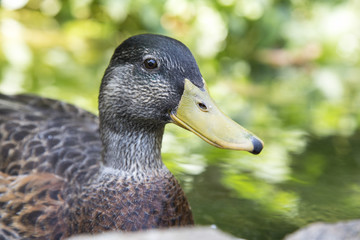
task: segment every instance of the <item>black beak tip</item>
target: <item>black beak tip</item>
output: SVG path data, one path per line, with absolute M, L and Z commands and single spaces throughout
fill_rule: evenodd
M 260 153 L 261 152 L 263 148 L 263 144 L 260 140 L 255 137 L 252 137 L 251 141 L 252 141 L 254 147 L 252 152 L 251 150 L 251 153 L 256 155 Z

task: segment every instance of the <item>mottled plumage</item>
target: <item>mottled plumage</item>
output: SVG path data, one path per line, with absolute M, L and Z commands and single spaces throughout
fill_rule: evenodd
M 172 122 L 184 92 L 188 91 L 184 79 L 190 79 L 192 85 L 204 93 L 205 85 L 195 61 L 189 50 L 181 43 L 173 39 L 157 35 L 138 35 L 125 41 L 116 49 L 103 78 L 99 98 L 99 117 L 66 103 L 34 96 L 20 95 L 12 96 L 0 95 L 0 239 L 61 239 L 79 233 L 95 233 L 109 230 L 132 231 L 153 228 L 192 225 L 193 219 L 190 208 L 183 191 L 177 181 L 162 162 L 160 154 L 163 131 L 166 123 Z M 257 153 L 262 149 L 262 142 L 245 131 L 247 145 L 236 147 Z M 157 66 L 143 64 L 149 60 Z
M 165 167 L 161 166 L 158 170 L 134 174 L 104 166 L 100 163 L 101 155 L 101 143 L 98 131 L 98 121 L 95 116 L 71 105 L 52 100 L 31 96 L 17 96 L 11 97 L 0 95 L 1 129 L 1 173 L 0 178 L 0 205 L 2 209 L 0 215 L 2 224 L 15 231 L 23 237 L 31 237 L 47 239 L 57 239 L 77 233 L 88 232 L 99 232 L 112 229 L 132 231 L 149 228 L 192 224 L 193 220 L 185 197 L 177 181 Z

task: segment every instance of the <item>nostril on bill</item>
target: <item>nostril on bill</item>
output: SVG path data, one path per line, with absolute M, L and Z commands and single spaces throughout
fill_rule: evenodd
M 199 108 L 203 111 L 207 111 L 208 109 L 206 105 L 204 103 L 200 102 L 198 104 Z

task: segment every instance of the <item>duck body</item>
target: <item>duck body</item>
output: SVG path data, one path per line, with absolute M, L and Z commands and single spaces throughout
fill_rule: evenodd
M 98 130 L 99 126 L 97 117 L 87 112 L 68 104 L 44 98 L 23 95 L 11 96 L 0 95 L 1 109 L 2 113 L 1 118 L 1 184 L 2 188 L 0 198 L 2 224 L 13 229 L 24 237 L 40 239 L 59 239 L 78 233 L 92 233 L 110 230 L 135 231 L 143 229 L 187 225 L 193 224 L 192 216 L 189 205 L 179 184 L 172 174 L 164 166 L 155 171 L 143 172 L 139 174 L 134 174 L 104 166 L 100 161 L 102 147 Z
M 78 233 L 96 233 L 110 230 L 129 231 L 176 226 L 194 225 L 190 206 L 180 185 L 163 163 L 161 157 L 161 145 L 165 124 L 173 122 L 193 132 L 215 146 L 259 153 L 262 148 L 262 142 L 252 134 L 221 115 L 208 97 L 204 80 L 190 51 L 181 43 L 173 39 L 157 35 L 145 34 L 132 37 L 125 41 L 116 49 L 102 80 L 99 97 L 99 118 L 89 112 L 59 101 L 33 96 L 23 95 L 9 96 L 0 94 L 0 239 L 62 239 Z M 223 124 L 230 132 L 219 137 L 211 133 Z M 213 119 L 220 119 L 218 123 L 213 121 L 195 121 L 194 116 L 202 119 L 208 115 Z

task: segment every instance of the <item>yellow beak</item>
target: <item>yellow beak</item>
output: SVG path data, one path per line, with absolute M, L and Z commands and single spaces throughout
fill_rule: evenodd
M 214 102 L 211 98 L 205 86 L 201 89 L 196 86 L 189 80 L 185 79 L 184 91 L 177 109 L 171 113 L 171 117 L 174 123 L 194 133 L 210 144 L 217 147 L 228 149 L 248 151 L 255 154 L 260 153 L 263 148 L 263 142 L 253 134 L 232 120 L 220 111 L 216 106 Z

